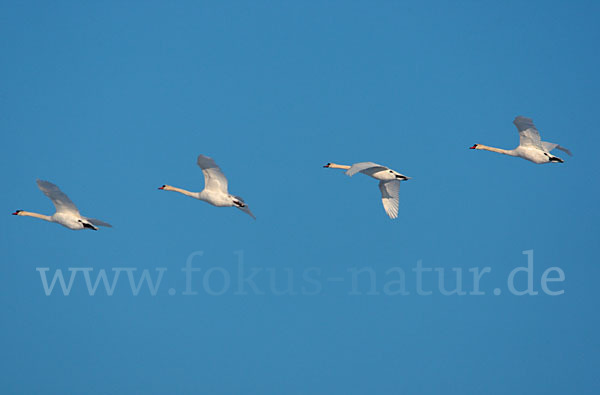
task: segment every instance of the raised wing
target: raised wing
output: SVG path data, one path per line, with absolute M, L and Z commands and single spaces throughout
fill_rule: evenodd
M 383 206 L 388 216 L 392 219 L 397 218 L 398 214 L 399 200 L 399 196 L 400 180 L 393 180 L 391 181 L 380 181 L 379 186 L 382 196 L 382 200 Z
M 553 149 L 557 149 L 562 151 L 566 153 L 570 156 L 572 156 L 572 155 L 571 151 L 566 148 L 562 147 L 559 145 L 554 143 L 546 142 L 541 142 L 542 146 L 546 152 L 550 153 Z
M 214 191 L 218 191 L 227 194 L 228 192 L 228 183 L 226 178 L 219 167 L 212 158 L 203 155 L 199 155 L 197 161 L 198 166 L 201 168 L 205 178 L 205 190 Z
M 88 221 L 94 225 L 99 226 L 107 227 L 111 227 L 113 226 L 103 221 L 93 218 L 86 218 Z
M 536 147 L 543 150 L 541 142 L 540 135 L 537 129 L 533 123 L 532 119 L 525 117 L 521 116 L 517 116 L 513 122 L 517 128 L 519 132 L 520 136 L 520 146 L 531 146 Z
M 352 176 L 358 172 L 361 172 L 368 169 L 378 169 L 383 170 L 388 169 L 385 167 L 372 162 L 359 162 L 361 163 L 356 163 L 351 166 L 345 173 L 346 175 L 351 176 Z
M 36 182 L 40 190 L 51 200 L 55 207 L 57 212 L 66 213 L 73 213 L 77 215 L 80 215 L 78 210 L 74 203 L 69 199 L 67 195 L 62 192 L 56 185 L 50 182 L 38 179 Z

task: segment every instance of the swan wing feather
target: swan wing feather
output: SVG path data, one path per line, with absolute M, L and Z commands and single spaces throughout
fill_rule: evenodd
M 108 227 L 112 227 L 112 225 L 98 219 L 85 217 L 87 218 L 84 218 L 94 225 L 99 226 Z
M 40 190 L 51 200 L 55 207 L 57 212 L 62 213 L 74 213 L 72 214 L 80 215 L 78 210 L 74 203 L 70 200 L 66 194 L 61 191 L 59 187 L 54 184 L 50 182 L 38 179 L 36 182 Z
M 520 137 L 520 146 L 532 146 L 541 149 L 543 149 L 539 132 L 535 126 L 531 118 L 529 118 L 522 116 L 517 116 L 512 123 L 517 127 Z
M 557 149 L 562 151 L 566 153 L 570 156 L 572 156 L 572 154 L 570 150 L 559 145 L 559 144 L 548 142 L 542 142 L 541 144 L 546 152 L 550 153 L 553 149 Z
M 198 166 L 202 169 L 203 174 L 205 178 L 205 190 L 225 193 L 226 195 L 228 192 L 228 183 L 227 179 L 220 168 L 215 162 L 212 158 L 203 155 L 199 155 L 197 161 Z
M 368 169 L 372 169 L 379 168 L 382 170 L 384 170 L 388 168 L 372 162 L 360 162 L 352 165 L 345 173 L 346 175 L 351 176 L 352 176 L 358 172 L 362 172 Z
M 399 196 L 400 180 L 393 180 L 391 181 L 380 181 L 379 186 L 382 196 L 382 201 L 384 209 L 389 217 L 393 219 L 397 218 L 398 214 L 399 200 Z

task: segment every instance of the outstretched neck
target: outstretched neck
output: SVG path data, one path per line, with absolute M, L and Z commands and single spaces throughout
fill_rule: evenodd
M 477 144 L 476 149 L 486 150 L 489 151 L 507 155 L 512 156 L 516 156 L 514 150 L 507 150 L 493 147 L 487 146 L 481 144 Z
M 332 163 L 329 163 L 323 167 L 330 168 L 342 169 L 347 170 L 351 168 L 352 167 L 347 165 L 343 165 Z
M 51 216 L 41 214 L 32 212 L 23 211 L 19 211 L 18 214 L 18 215 L 23 216 L 28 216 L 37 218 L 45 220 L 50 222 L 54 222 Z
M 199 194 L 196 192 L 191 192 L 181 188 L 170 186 L 165 186 L 163 189 L 165 190 L 177 192 L 197 199 Z

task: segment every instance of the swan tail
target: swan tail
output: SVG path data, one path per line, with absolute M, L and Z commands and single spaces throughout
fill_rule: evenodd
M 234 203 L 235 207 L 246 213 L 252 217 L 253 219 L 257 219 L 254 215 L 250 210 L 241 197 L 235 196 L 234 197 Z
M 247 205 L 242 206 L 244 207 L 240 206 L 236 206 L 237 208 L 246 213 L 250 216 L 255 220 L 256 220 L 256 218 L 252 212 L 250 210 Z

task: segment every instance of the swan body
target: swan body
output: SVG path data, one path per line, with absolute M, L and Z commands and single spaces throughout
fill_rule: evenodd
M 411 179 L 387 167 L 371 162 L 356 163 L 351 166 L 332 163 L 328 163 L 323 167 L 330 168 L 344 169 L 349 177 L 359 172 L 379 180 L 379 187 L 382 197 L 382 203 L 387 215 L 392 219 L 397 218 L 398 214 L 400 181 Z
M 553 162 L 564 163 L 564 160 L 552 154 L 551 151 L 555 149 L 561 150 L 571 156 L 571 152 L 567 149 L 557 144 L 548 142 L 542 141 L 539 132 L 533 123 L 532 119 L 521 116 L 517 116 L 513 122 L 517 128 L 520 136 L 520 145 L 514 149 L 508 150 L 486 146 L 482 144 L 476 144 L 469 148 L 489 151 L 522 158 L 538 164 L 550 163 Z
M 80 214 L 79 211 L 72 201 L 54 184 L 50 182 L 41 180 L 36 180 L 39 189 L 52 201 L 57 211 L 51 216 L 20 210 L 16 210 L 13 215 L 33 217 L 56 223 L 73 230 L 79 230 L 86 229 L 98 230 L 98 226 L 111 227 L 111 225 L 98 219 L 85 217 Z
M 227 179 L 219 167 L 212 158 L 200 154 L 197 159 L 197 164 L 202 170 L 205 180 L 205 188 L 200 192 L 191 192 L 184 189 L 168 185 L 164 185 L 157 189 L 177 192 L 196 199 L 204 201 L 218 207 L 235 207 L 239 209 L 256 219 L 242 198 L 228 193 L 228 183 Z

